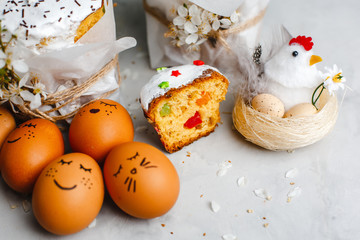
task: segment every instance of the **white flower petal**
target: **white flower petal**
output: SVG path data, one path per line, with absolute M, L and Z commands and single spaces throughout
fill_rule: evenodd
M 212 25 L 212 29 L 216 31 L 220 28 L 220 21 L 216 19 L 216 20 L 213 21 Z
M 88 228 L 94 228 L 96 225 L 96 217 L 88 226 Z
M 260 198 L 267 199 L 265 200 L 270 200 L 271 198 L 271 197 L 265 189 L 259 188 L 261 189 L 256 189 L 253 191 L 256 196 Z
M 4 60 L 0 59 L 0 69 L 1 69 L 5 66 L 6 62 Z
M 12 65 L 15 71 L 22 73 L 25 73 L 29 71 L 29 68 L 27 64 L 22 60 L 14 60 L 13 62 L 12 60 Z
M 208 34 L 211 30 L 212 29 L 210 24 L 208 23 L 204 23 L 203 25 L 202 23 L 201 29 L 201 33 L 204 34 Z
M 180 16 L 177 16 L 175 19 L 174 17 L 173 24 L 177 26 L 181 26 L 185 24 L 186 23 L 186 19 Z
M 192 33 L 196 33 L 198 30 L 198 28 L 191 22 L 186 22 L 184 25 L 184 30 L 189 33 L 192 34 Z
M 239 16 L 237 12 L 236 11 L 233 13 L 232 14 L 230 17 L 231 22 L 235 23 L 239 22 Z
M 6 59 L 6 55 L 1 49 L 0 52 L 0 59 Z
M 240 186 L 244 186 L 245 185 L 247 181 L 245 177 L 243 176 L 241 177 L 239 177 L 237 181 L 237 184 L 240 188 Z
M 185 42 L 188 44 L 196 43 L 196 42 L 198 39 L 198 35 L 196 34 L 192 34 L 190 35 L 186 38 Z
M 297 187 L 295 188 L 290 191 L 289 192 L 287 195 L 290 199 L 291 198 L 298 196 L 302 193 L 302 189 L 299 187 Z
M 201 13 L 199 9 L 196 5 L 192 5 L 189 9 L 189 15 L 191 16 L 195 16 L 199 15 L 199 17 Z
M 25 90 L 20 92 L 20 96 L 26 101 L 27 101 L 31 102 L 35 100 L 35 95 L 28 91 L 29 90 Z
M 298 169 L 294 168 L 289 170 L 285 173 L 285 177 L 288 178 L 294 178 L 296 177 L 298 173 Z
M 210 203 L 212 211 L 216 213 L 217 212 L 220 210 L 220 206 L 217 202 L 213 201 L 210 202 L 212 203 Z
M 40 107 L 42 103 L 41 102 L 41 98 L 40 94 L 36 94 L 33 101 L 31 101 L 30 105 L 30 109 L 35 109 Z
M 221 26 L 221 27 L 226 28 L 230 27 L 231 25 L 231 21 L 228 19 L 224 19 L 226 18 L 220 20 Z
M 186 17 L 188 15 L 188 11 L 187 8 L 186 8 L 182 5 L 178 7 L 177 11 L 179 15 L 179 16 L 184 17 Z
M 195 25 L 197 26 L 201 25 L 201 21 L 202 23 L 201 18 L 201 17 L 197 15 L 198 16 L 194 16 L 191 18 L 191 22 Z
M 10 99 L 11 102 L 17 105 L 22 105 L 24 102 L 22 98 L 18 95 L 13 95 L 15 96 L 11 96 Z
M 225 240 L 236 240 L 237 238 L 235 235 L 231 234 L 226 234 L 222 236 L 222 239 Z
M 30 75 L 31 74 L 25 74 L 22 78 L 19 83 L 19 88 L 24 87 L 22 86 L 26 86 L 25 85 L 29 79 Z

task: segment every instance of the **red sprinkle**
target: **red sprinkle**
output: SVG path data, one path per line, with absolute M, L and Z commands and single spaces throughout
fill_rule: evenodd
M 195 115 L 187 120 L 184 125 L 185 128 L 189 128 L 190 129 L 197 126 L 198 125 L 202 123 L 201 117 L 198 111 L 196 111 Z
M 194 63 L 192 64 L 199 66 L 204 65 L 204 62 L 200 60 L 196 60 L 192 62 Z
M 173 70 L 171 76 L 179 77 L 178 76 L 182 74 L 177 70 L 174 71 Z

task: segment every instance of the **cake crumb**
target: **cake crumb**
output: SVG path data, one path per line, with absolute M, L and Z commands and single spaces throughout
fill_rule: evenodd
M 287 203 L 290 203 L 292 199 L 293 198 L 289 197 L 287 199 Z
M 201 198 L 205 195 L 201 194 L 200 197 Z
M 295 185 L 295 183 L 294 182 L 290 182 L 290 185 Z
M 247 209 L 247 213 L 252 213 L 255 212 L 251 209 Z
M 266 217 L 263 217 L 263 220 L 266 220 Z
M 188 151 L 186 156 L 189 157 L 191 157 L 191 152 Z
M 203 233 L 203 236 L 206 236 L 206 233 Z
M 167 226 L 165 224 L 161 224 L 162 228 L 163 227 Z
M 169 233 L 173 234 L 175 233 L 171 232 Z
M 269 225 L 269 223 L 266 223 L 262 225 L 264 226 L 262 227 L 267 228 Z
M 117 3 L 115 3 L 114 2 L 113 7 L 117 7 Z

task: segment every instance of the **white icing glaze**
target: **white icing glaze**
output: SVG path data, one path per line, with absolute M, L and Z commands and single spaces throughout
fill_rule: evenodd
M 143 108 L 147 111 L 150 103 L 154 99 L 163 95 L 171 89 L 179 88 L 193 82 L 196 79 L 200 77 L 208 77 L 212 74 L 203 75 L 203 72 L 208 69 L 213 69 L 211 70 L 221 73 L 216 68 L 206 65 L 196 66 L 198 65 L 182 65 L 184 66 L 179 66 L 166 69 L 153 76 L 149 81 L 142 89 L 140 93 L 141 103 Z M 159 84 L 163 82 L 169 82 L 169 87 L 163 89 L 159 87 Z M 178 76 L 171 76 L 173 71 L 178 71 L 182 74 Z
M 103 0 L 0 0 L 0 18 L 2 26 L 12 33 L 18 36 L 18 44 L 22 44 L 36 53 L 46 52 L 54 50 L 58 50 L 67 47 L 75 46 L 74 39 L 77 29 L 81 22 L 89 15 L 101 7 Z M 35 46 L 44 38 L 50 38 L 52 43 L 39 49 Z

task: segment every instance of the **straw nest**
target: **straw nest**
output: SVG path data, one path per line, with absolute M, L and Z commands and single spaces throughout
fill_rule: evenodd
M 327 96 L 319 108 L 320 110 L 315 114 L 310 116 L 300 117 L 284 118 L 274 117 L 257 111 L 250 106 L 246 104 L 242 98 L 238 96 L 232 115 L 235 128 L 249 141 L 266 149 L 277 151 L 287 151 L 306 146 L 314 143 L 320 140 L 332 130 L 335 124 L 338 114 L 338 104 L 336 96 Z

